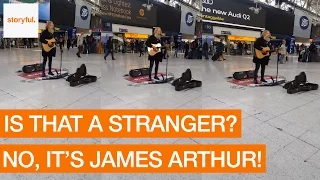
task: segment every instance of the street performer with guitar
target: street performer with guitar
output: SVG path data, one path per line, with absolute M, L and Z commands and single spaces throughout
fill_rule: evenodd
M 149 81 L 152 81 L 152 71 L 154 63 L 155 65 L 155 74 L 154 78 L 155 80 L 159 80 L 158 76 L 157 76 L 159 64 L 159 62 L 162 62 L 163 55 L 162 54 L 162 49 L 161 42 L 160 38 L 161 38 L 162 31 L 160 27 L 156 27 L 154 31 L 154 35 L 150 36 L 146 42 L 146 46 L 148 47 L 148 52 L 149 56 L 148 58 L 150 62 L 149 71 Z
M 54 75 L 51 70 L 52 66 L 52 58 L 55 57 L 56 53 L 56 42 L 53 35 L 54 31 L 54 25 L 52 21 L 48 21 L 46 27 L 46 29 L 42 32 L 40 37 L 40 41 L 42 44 L 42 50 L 43 62 L 42 73 L 42 77 L 46 77 L 45 71 L 46 67 L 47 60 L 49 60 L 48 64 L 49 68 L 49 70 L 48 74 L 50 75 Z
M 271 33 L 267 30 L 266 30 L 262 33 L 261 37 L 256 40 L 254 44 L 255 54 L 254 52 L 253 62 L 255 63 L 254 82 L 256 84 L 258 84 L 257 78 L 260 67 L 261 67 L 261 82 L 267 83 L 265 82 L 267 82 L 264 78 L 265 73 L 265 69 L 266 65 L 268 65 L 270 58 L 270 49 L 268 45 L 268 44 L 270 40 Z

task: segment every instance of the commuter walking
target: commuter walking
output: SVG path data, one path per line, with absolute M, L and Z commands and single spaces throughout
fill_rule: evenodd
M 206 60 L 210 59 L 209 58 L 208 55 L 209 51 L 208 53 L 209 49 L 209 46 L 207 41 L 205 41 L 203 45 L 203 52 Z
M 242 57 L 243 53 L 243 46 L 242 42 L 240 42 L 238 43 L 239 55 L 241 55 Z
M 179 43 L 177 42 L 175 42 L 174 45 L 175 53 L 175 57 L 178 58 L 179 47 L 180 47 Z
M 219 56 L 219 61 L 227 60 L 224 58 L 224 52 L 225 46 L 222 41 L 222 38 L 219 43 L 217 45 L 217 49 L 216 50 Z
M 69 50 L 71 45 L 71 41 L 69 37 L 67 40 L 67 49 Z
M 81 32 L 77 39 L 77 43 L 78 51 L 76 55 L 79 57 L 77 58 L 81 58 L 81 54 L 83 51 L 83 46 L 84 36 L 83 32 Z
M 140 56 L 138 57 L 140 57 L 145 54 L 143 52 L 144 47 L 144 43 L 141 41 L 139 42 L 138 43 L 139 50 L 140 52 Z
M 245 41 L 244 46 L 244 51 L 245 55 L 248 55 L 248 45 Z
M 184 46 L 185 54 L 184 56 L 186 60 L 187 58 L 188 60 L 189 50 L 189 42 L 186 42 Z
M 286 44 L 286 40 L 283 40 L 281 45 L 279 49 L 279 54 L 278 52 L 279 56 L 279 59 L 278 60 L 280 64 L 284 64 L 284 62 L 283 61 L 286 56 L 287 52 Z
M 111 52 L 112 58 L 112 60 L 115 60 L 114 56 L 113 45 L 112 37 L 109 37 L 109 41 L 108 39 L 106 46 L 107 46 L 106 49 L 107 47 L 107 52 L 105 53 L 104 60 L 106 60 L 106 59 Z

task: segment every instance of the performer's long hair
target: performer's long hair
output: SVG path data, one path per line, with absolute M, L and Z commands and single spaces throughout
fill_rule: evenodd
M 46 25 L 46 30 L 47 28 L 49 32 L 53 34 L 54 33 L 54 29 L 53 22 L 52 21 L 48 21 Z

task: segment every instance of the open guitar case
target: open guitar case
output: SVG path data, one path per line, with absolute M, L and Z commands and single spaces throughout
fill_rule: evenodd
M 182 75 L 180 78 L 176 79 L 172 82 L 172 84 L 175 88 L 176 91 L 181 91 L 195 88 L 203 86 L 202 85 L 202 81 L 196 80 L 195 81 L 192 77 L 192 74 L 190 69 L 187 69 Z
M 83 64 L 78 68 L 77 69 L 76 73 L 69 75 L 66 81 L 69 82 L 71 87 L 74 87 L 83 84 L 87 84 L 98 81 L 97 80 L 97 76 L 95 76 L 87 74 L 87 70 L 85 64 Z
M 306 72 L 301 72 L 300 74 L 295 77 L 295 80 L 288 82 L 282 87 L 285 89 L 286 89 L 288 94 L 293 94 L 297 93 L 311 91 L 320 89 L 318 84 L 310 83 L 307 81 L 307 77 L 305 73 Z

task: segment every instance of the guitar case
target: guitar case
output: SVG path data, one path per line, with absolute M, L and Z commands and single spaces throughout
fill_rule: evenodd
M 241 80 L 249 78 L 254 78 L 254 71 L 243 71 L 241 72 L 236 72 L 233 74 L 233 78 L 237 80 Z
M 129 75 L 132 77 L 137 77 L 142 76 L 149 75 L 149 68 L 141 68 L 139 69 L 134 69 L 129 71 Z
M 248 78 L 254 78 L 254 71 L 246 71 L 247 77 Z
M 25 73 L 31 73 L 36 71 L 35 66 L 33 65 L 25 65 L 24 67 L 23 65 L 22 71 Z
M 144 77 L 144 75 L 149 75 L 149 68 L 141 68 L 141 73 Z
M 247 72 L 245 71 L 241 72 L 236 72 L 233 74 L 233 78 L 237 80 L 240 80 L 248 78 Z
M 22 71 L 25 73 L 29 73 L 42 71 L 43 64 L 41 63 L 42 64 L 37 64 L 27 65 L 23 66 Z
M 134 70 L 130 70 L 129 73 L 130 77 L 137 77 L 142 76 L 142 74 L 141 69 L 132 69 Z
M 288 94 L 293 94 L 301 92 L 305 92 L 314 90 L 318 90 L 319 89 L 319 85 L 317 84 L 307 82 L 307 78 L 305 72 L 301 72 L 300 74 L 295 77 L 295 80 L 289 82 L 284 85 L 283 88 L 286 89 Z
M 74 87 L 82 84 L 86 84 L 94 82 L 98 81 L 97 80 L 97 76 L 89 75 L 87 74 L 87 70 L 85 64 L 83 64 L 78 68 L 77 69 L 76 73 L 70 75 L 66 80 L 68 82 L 69 82 L 71 87 Z
M 33 65 L 35 66 L 35 71 L 42 71 L 43 66 L 42 62 L 41 64 L 37 64 Z

